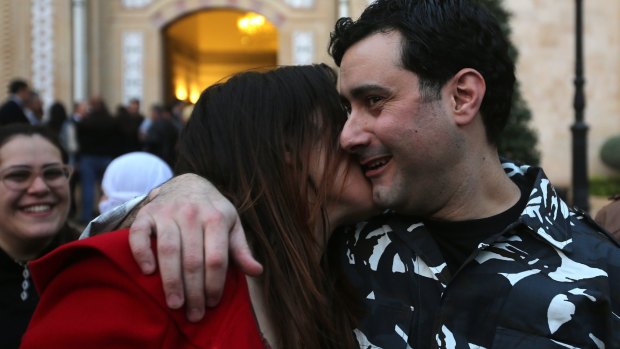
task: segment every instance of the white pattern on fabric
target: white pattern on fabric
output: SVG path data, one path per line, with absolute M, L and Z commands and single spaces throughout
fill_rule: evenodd
M 551 334 L 555 333 L 563 324 L 569 322 L 572 318 L 575 313 L 575 305 L 569 301 L 567 296 L 563 294 L 559 294 L 554 297 L 549 305 L 547 313 L 548 323 L 549 329 Z

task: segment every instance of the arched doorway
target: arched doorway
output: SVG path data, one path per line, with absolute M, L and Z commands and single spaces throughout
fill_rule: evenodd
M 162 29 L 164 48 L 165 99 L 169 102 L 179 100 L 195 102 L 203 89 L 237 72 L 260 67 L 271 67 L 277 65 L 278 45 L 278 31 L 265 17 L 255 13 L 231 9 L 199 10 L 173 22 Z

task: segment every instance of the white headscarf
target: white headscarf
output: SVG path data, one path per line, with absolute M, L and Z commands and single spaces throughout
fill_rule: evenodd
M 132 152 L 116 158 L 109 164 L 105 171 L 102 182 L 102 188 L 106 197 L 102 198 L 99 204 L 100 214 L 110 210 L 137 196 L 146 194 L 152 189 L 163 183 L 172 177 L 172 171 L 168 165 L 162 160 L 156 156 L 145 152 Z

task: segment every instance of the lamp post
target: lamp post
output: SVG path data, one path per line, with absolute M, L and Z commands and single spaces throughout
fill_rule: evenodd
M 582 0 L 576 0 L 576 5 L 575 10 L 576 14 L 575 33 L 575 77 L 574 82 L 575 88 L 575 92 L 573 104 L 575 111 L 575 121 L 571 128 L 572 134 L 572 195 L 573 205 L 578 208 L 587 212 L 589 211 L 587 163 L 587 137 L 588 127 L 584 120 L 585 97 L 584 90 L 585 80 L 583 74 L 583 46 L 582 39 L 583 11 Z

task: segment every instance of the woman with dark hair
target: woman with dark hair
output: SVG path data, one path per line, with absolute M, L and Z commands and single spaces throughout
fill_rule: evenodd
M 68 119 L 68 115 L 66 109 L 62 103 L 57 101 L 52 104 L 48 110 L 49 118 L 46 124 L 55 134 L 62 138 L 61 134 L 63 126 Z
M 34 311 L 39 298 L 30 280 L 30 273 L 26 263 L 42 255 L 63 243 L 77 238 L 77 232 L 66 225 L 69 206 L 69 189 L 68 180 L 71 174 L 71 167 L 66 164 L 67 156 L 54 134 L 46 128 L 27 124 L 13 124 L 0 127 L 0 342 L 3 348 L 18 348 L 22 336 Z
M 22 348 L 102 347 L 135 348 L 350 348 L 358 347 L 353 335 L 356 296 L 345 286 L 336 266 L 323 253 L 329 236 L 338 228 L 375 212 L 369 184 L 359 169 L 339 147 L 339 132 L 347 117 L 335 88 L 335 73 L 325 65 L 283 67 L 267 72 L 247 72 L 234 76 L 226 82 L 209 87 L 202 94 L 180 139 L 176 173 L 195 173 L 207 178 L 240 209 L 241 220 L 255 255 L 265 268 L 261 277 L 247 277 L 237 269 L 229 271 L 223 300 L 218 307 L 208 309 L 205 317 L 197 323 L 189 322 L 182 310 L 171 310 L 167 307 L 159 274 L 144 276 L 130 253 L 127 230 L 104 234 L 66 246 L 32 265 L 37 285 L 42 291 L 42 301 L 27 333 Z

